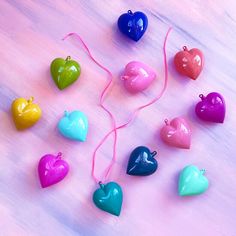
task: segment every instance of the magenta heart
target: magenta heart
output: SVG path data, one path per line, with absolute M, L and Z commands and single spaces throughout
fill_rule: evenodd
M 69 170 L 69 166 L 67 162 L 63 160 L 61 160 L 62 153 L 59 152 L 57 156 L 55 156 L 51 154 L 44 155 L 40 160 L 38 166 L 38 172 L 40 181 L 42 188 L 45 188 L 52 185 L 57 183 L 64 179 L 67 174 Z
M 176 118 L 174 118 L 169 124 L 168 120 L 165 120 L 166 125 L 161 129 L 161 133 L 160 134 L 163 141 L 169 145 L 172 146 L 185 149 L 189 149 L 190 148 L 191 140 L 191 130 L 189 125 L 185 119 L 180 117 Z
M 200 97 L 202 101 L 201 101 L 196 105 L 195 110 L 196 115 L 201 119 L 205 121 L 208 121 L 218 123 L 222 123 L 224 122 L 226 107 L 225 109 L 225 104 L 224 99 L 222 95 L 216 92 L 211 92 L 213 93 L 209 93 L 206 97 L 201 94 L 201 95 L 198 96 Z
M 124 81 L 124 85 L 127 90 L 132 93 L 135 93 L 140 92 L 148 88 L 152 82 L 156 77 L 156 73 L 155 72 L 152 68 L 145 64 L 141 62 L 135 61 L 131 61 L 126 65 L 124 73 L 122 77 L 121 77 Z

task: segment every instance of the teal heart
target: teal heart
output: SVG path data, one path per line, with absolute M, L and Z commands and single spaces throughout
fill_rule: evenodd
M 60 90 L 61 90 L 67 87 L 76 81 L 80 75 L 81 71 L 80 65 L 75 61 L 73 59 L 72 61 L 70 56 L 68 56 L 65 61 L 63 58 L 57 58 L 53 60 L 50 67 L 51 75 L 55 83 Z
M 114 182 L 110 182 L 106 184 L 100 184 L 100 188 L 99 188 L 94 192 L 93 196 L 93 200 L 96 206 L 100 209 L 107 212 L 117 216 L 121 215 L 120 214 L 122 205 L 123 197 L 122 190 L 120 186 L 116 183 Z
M 180 196 L 184 196 L 197 195 L 205 192 L 208 188 L 209 184 L 208 179 L 204 176 L 205 170 L 199 170 L 198 167 L 197 167 L 193 165 L 188 165 L 190 166 L 186 166 L 181 172 L 179 178 L 178 187 L 178 191 Z
M 65 137 L 70 139 L 79 141 L 84 142 L 86 139 L 88 131 L 88 121 L 86 116 L 83 112 L 79 111 L 74 111 L 70 113 L 66 111 L 65 112 L 64 117 L 61 118 L 58 124 L 58 128 L 60 133 Z

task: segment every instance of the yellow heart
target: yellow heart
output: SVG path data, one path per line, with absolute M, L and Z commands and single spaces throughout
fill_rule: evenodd
M 23 98 L 17 98 L 17 99 L 13 101 L 11 109 L 13 118 L 15 125 L 18 130 L 22 130 L 30 127 L 34 125 L 40 118 L 42 113 L 40 107 L 36 104 L 33 103 L 33 97 L 32 97 L 28 100 L 27 100 Z

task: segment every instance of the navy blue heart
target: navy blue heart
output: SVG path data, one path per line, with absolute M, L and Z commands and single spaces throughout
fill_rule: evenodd
M 144 34 L 147 28 L 148 24 L 148 20 L 147 16 L 143 13 L 142 12 L 138 12 L 132 13 L 131 9 L 130 11 L 129 9 L 128 13 L 125 13 L 120 16 L 118 20 L 118 26 L 120 31 L 127 36 L 135 41 L 138 41 Z
M 145 176 L 153 174 L 157 169 L 158 168 L 158 164 L 155 158 L 153 157 L 158 153 L 155 151 L 151 153 L 149 149 L 148 148 L 143 146 L 139 146 L 133 150 L 130 156 L 127 168 L 127 172 L 126 172 L 128 175 Z

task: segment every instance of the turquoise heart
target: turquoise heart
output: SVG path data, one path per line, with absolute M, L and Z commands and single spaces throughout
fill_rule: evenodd
M 205 192 L 208 188 L 209 184 L 208 179 L 204 176 L 205 170 L 199 170 L 198 167 L 197 167 L 193 165 L 188 165 L 190 166 L 186 166 L 181 172 L 179 177 L 178 190 L 180 196 L 184 196 L 197 195 Z
M 74 111 L 70 113 L 66 111 L 65 110 L 65 114 L 63 118 L 62 117 L 58 124 L 58 128 L 61 134 L 65 137 L 70 139 L 79 141 L 84 142 L 86 139 L 88 131 L 88 121 L 86 116 L 83 112 L 79 111 Z
M 94 192 L 93 196 L 93 200 L 96 206 L 100 209 L 107 212 L 117 216 L 121 215 L 120 214 L 122 205 L 123 197 L 122 190 L 120 186 L 116 183 L 114 182 L 110 182 L 106 184 L 100 184 L 100 188 L 99 188 Z

